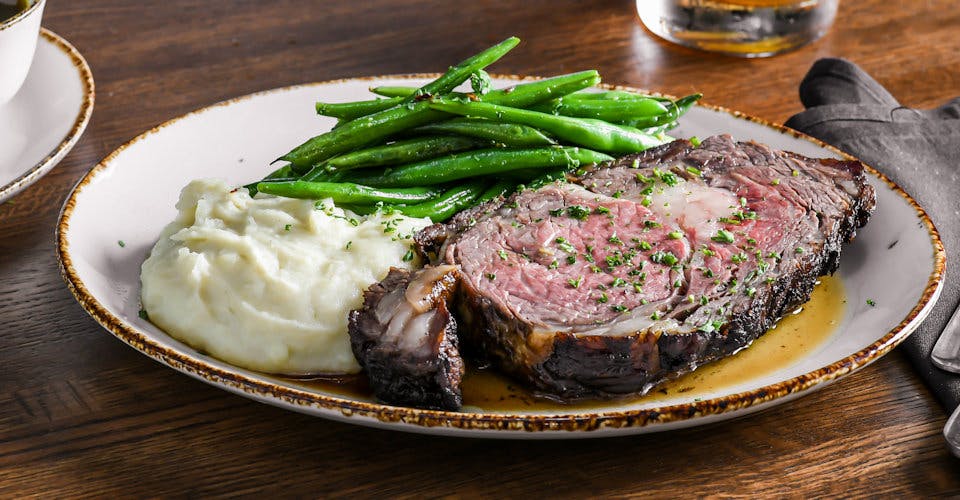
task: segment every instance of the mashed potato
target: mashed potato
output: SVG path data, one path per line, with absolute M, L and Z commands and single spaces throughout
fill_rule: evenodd
M 410 268 L 418 263 L 411 250 L 411 234 L 429 224 L 429 219 L 414 219 L 395 214 L 362 217 L 335 207 L 331 203 L 262 196 L 251 198 L 244 189 L 234 191 L 221 180 L 197 180 L 185 187 L 177 204 L 178 217 L 164 229 L 149 258 L 142 264 L 142 304 L 152 322 L 175 338 L 224 361 L 241 367 L 275 373 L 297 374 L 318 373 L 352 373 L 361 370 L 351 351 L 347 329 L 347 313 L 362 303 L 362 291 L 385 276 L 391 266 Z

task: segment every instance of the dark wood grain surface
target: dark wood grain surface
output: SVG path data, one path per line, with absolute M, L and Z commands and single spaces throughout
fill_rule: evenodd
M 53 237 L 58 210 L 74 183 L 94 164 L 128 139 L 174 116 L 222 99 L 280 86 L 360 75 L 435 71 L 506 36 L 517 34 L 525 43 L 492 69 L 497 72 L 546 75 L 596 67 L 607 80 L 677 94 L 702 91 L 708 101 L 780 122 L 801 109 L 795 88 L 814 59 L 836 55 L 855 60 L 909 106 L 931 107 L 960 94 L 960 12 L 951 1 L 843 0 L 835 28 L 822 40 L 791 53 L 763 60 L 739 60 L 700 53 L 657 41 L 638 24 L 632 2 L 622 0 L 495 2 L 240 0 L 187 1 L 49 0 L 44 25 L 72 41 L 92 65 L 97 87 L 97 105 L 89 129 L 71 153 L 43 179 L 0 208 L 0 496 L 193 496 L 255 494 L 290 496 L 566 496 L 629 495 L 663 497 L 712 495 L 839 496 L 960 495 L 960 462 L 949 454 L 940 435 L 946 416 L 897 350 L 860 372 L 799 400 L 735 421 L 660 434 L 600 440 L 529 442 L 440 438 L 356 427 L 280 410 L 223 392 L 161 366 L 116 340 L 83 312 L 58 276 Z

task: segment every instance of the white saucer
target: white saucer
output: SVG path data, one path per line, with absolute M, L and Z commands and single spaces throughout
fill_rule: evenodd
M 0 202 L 7 200 L 37 180 L 56 165 L 71 149 L 84 131 L 93 111 L 95 91 L 91 70 L 82 55 L 68 42 L 48 29 L 41 29 L 34 60 L 24 85 L 11 101 L 0 106 Z

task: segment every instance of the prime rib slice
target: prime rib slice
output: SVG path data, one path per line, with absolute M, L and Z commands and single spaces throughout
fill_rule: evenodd
M 425 268 L 414 273 L 393 267 L 384 280 L 371 286 L 364 294 L 364 302 L 361 308 L 350 312 L 348 327 L 353 352 L 367 374 L 371 388 L 377 398 L 389 404 L 437 409 L 459 409 L 462 402 L 460 383 L 465 369 L 458 349 L 457 324 L 446 305 L 457 285 L 457 268 L 451 264 Z
M 461 281 L 454 298 L 463 346 L 545 395 L 564 400 L 645 393 L 657 384 L 743 349 L 784 315 L 806 302 L 819 276 L 836 271 L 841 248 L 867 220 L 875 204 L 874 190 L 865 180 L 861 163 L 826 159 L 811 159 L 751 142 L 736 142 L 727 135 L 707 138 L 698 148 L 684 139 L 586 171 L 574 182 L 527 190 L 460 214 L 447 224 L 430 226 L 416 236 L 422 251 L 442 263 L 459 266 Z
M 715 136 L 696 147 L 683 139 L 588 171 L 575 182 L 522 191 L 500 203 L 463 213 L 446 225 L 427 228 L 417 237 L 424 251 L 435 250 L 437 260 L 461 267 L 461 284 L 455 300 L 461 338 L 469 349 L 546 395 L 565 400 L 644 393 L 660 383 L 743 349 L 784 315 L 807 301 L 818 277 L 836 271 L 842 244 L 853 239 L 857 228 L 865 224 L 876 202 L 859 162 L 807 158 L 752 142 L 735 142 L 730 136 Z

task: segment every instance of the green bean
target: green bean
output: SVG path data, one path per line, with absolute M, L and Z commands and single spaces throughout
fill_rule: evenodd
M 673 102 L 668 98 L 642 94 L 632 92 L 616 90 L 610 91 L 590 92 L 584 91 L 569 94 L 566 98 L 572 101 L 594 101 L 598 100 L 617 101 L 624 101 L 642 99 L 651 99 L 663 102 Z
M 681 115 L 689 109 L 693 105 L 701 99 L 703 95 L 700 93 L 696 93 L 680 98 L 673 103 L 679 108 Z
M 455 152 L 489 146 L 491 142 L 467 137 L 428 136 L 394 142 L 390 144 L 363 149 L 332 158 L 319 165 L 303 176 L 303 180 L 312 181 L 317 179 L 318 171 L 343 171 L 359 168 L 392 165 L 415 162 Z
M 262 182 L 257 185 L 257 189 L 261 192 L 285 197 L 317 200 L 331 197 L 335 203 L 373 204 L 377 202 L 419 202 L 431 199 L 439 195 L 441 191 L 432 187 L 414 187 L 402 189 L 393 189 L 377 188 L 350 183 L 311 182 L 300 180 L 292 181 Z
M 387 99 L 377 99 L 371 100 L 340 103 L 331 103 L 317 102 L 315 105 L 316 112 L 320 115 L 333 117 L 343 120 L 348 121 L 393 107 L 401 103 L 405 99 L 401 98 L 391 98 Z
M 619 154 L 637 152 L 664 143 L 653 136 L 637 132 L 632 132 L 604 122 L 560 116 L 479 102 L 462 102 L 433 100 L 429 106 L 434 109 L 451 113 L 485 118 L 534 126 L 559 138 L 595 150 Z
M 583 100 L 579 101 L 560 98 L 530 108 L 530 110 L 573 117 L 590 118 L 603 120 L 609 122 L 619 122 L 634 119 L 641 117 L 662 115 L 668 112 L 668 107 L 653 99 L 638 99 L 618 101 L 612 100 Z
M 485 192 L 489 182 L 482 180 L 476 180 L 463 185 L 451 188 L 435 199 L 421 203 L 409 205 L 400 205 L 391 207 L 407 216 L 414 217 L 430 217 L 433 222 L 442 222 L 462 210 L 474 204 L 481 195 Z
M 416 87 L 406 86 L 379 86 L 368 89 L 373 93 L 385 97 L 391 98 L 402 97 L 406 97 L 415 93 L 417 89 Z
M 671 103 L 668 107 L 668 112 L 662 115 L 651 117 L 640 117 L 630 120 L 626 120 L 621 123 L 632 126 L 638 128 L 645 128 L 657 126 L 663 126 L 675 121 L 689 110 L 702 96 L 702 94 L 693 94 L 681 98 Z
M 571 168 L 584 164 L 599 163 L 612 160 L 610 156 L 583 148 L 554 146 L 550 147 L 527 149 L 509 149 L 497 148 L 464 152 L 411 164 L 387 169 L 379 174 L 350 177 L 350 181 L 373 186 L 402 187 L 428 185 L 528 168 L 566 167 Z
M 289 161 L 296 173 L 304 174 L 315 164 L 335 156 L 376 142 L 390 135 L 434 121 L 445 115 L 431 111 L 424 101 L 410 105 L 398 106 L 340 124 L 329 132 L 313 137 L 278 159 Z
M 292 179 L 297 178 L 289 165 L 284 165 L 267 175 L 263 180 Z M 251 197 L 256 195 L 257 191 L 257 184 L 262 181 L 257 181 L 241 186 L 248 190 Z
M 418 89 L 415 94 L 405 97 L 399 105 L 357 119 L 338 126 L 329 132 L 312 138 L 278 159 L 289 161 L 297 173 L 304 174 L 315 164 L 338 154 L 344 153 L 375 142 L 389 135 L 439 119 L 442 115 L 433 113 L 420 103 L 415 102 L 419 96 L 447 93 L 464 81 L 473 73 L 496 61 L 519 43 L 519 38 L 512 37 L 471 57 L 452 67 L 442 76 Z
M 490 140 L 511 147 L 532 147 L 552 145 L 557 143 L 535 128 L 523 125 L 497 122 L 488 120 L 465 118 L 457 118 L 427 125 L 411 130 L 412 134 L 442 134 L 459 135 Z
M 379 86 L 367 89 L 371 92 L 382 97 L 393 99 L 398 98 L 405 98 L 416 93 L 419 87 L 407 86 Z M 445 97 L 468 98 L 470 93 L 457 92 L 450 92 L 442 95 Z
M 483 96 L 479 97 L 483 102 L 519 108 L 524 108 L 549 99 L 563 96 L 575 91 L 594 86 L 600 82 L 600 76 L 596 70 L 588 70 L 517 85 L 503 89 L 492 91 Z
M 290 162 L 294 171 L 300 174 L 306 173 L 313 165 L 337 155 L 359 148 L 412 128 L 442 119 L 449 114 L 430 109 L 428 100 L 401 105 L 347 122 L 326 133 L 312 138 L 278 159 Z M 518 85 L 512 88 L 493 91 L 483 97 L 484 101 L 508 106 L 523 107 L 589 87 L 599 83 L 599 76 L 595 70 L 591 70 Z
M 577 92 L 583 89 L 569 90 L 561 88 L 553 92 L 551 96 L 547 97 L 538 96 L 537 100 L 526 104 L 499 102 L 499 95 L 517 92 L 524 94 L 530 92 L 539 93 L 543 83 L 556 81 L 561 79 L 568 80 L 595 79 L 588 87 L 592 87 L 600 82 L 599 73 L 595 70 L 588 70 L 579 72 L 568 74 L 537 81 L 515 85 L 514 87 L 493 91 L 485 95 L 476 97 L 482 101 L 524 108 L 536 102 L 540 102 L 550 98 L 578 95 L 604 95 L 608 93 Z M 373 93 L 390 98 L 411 96 L 418 92 L 418 88 L 409 86 L 380 86 L 369 89 Z M 467 94 L 454 92 L 441 97 L 454 98 L 467 98 Z M 640 97 L 639 93 L 631 95 Z
M 473 92 L 478 95 L 483 95 L 489 93 L 493 88 L 491 79 L 488 73 L 481 69 L 471 74 L 469 78 Z
M 294 176 L 294 173 L 289 165 L 286 165 L 275 170 L 266 176 L 264 179 L 272 179 L 290 177 Z
M 613 91 L 580 91 L 569 94 L 565 96 L 565 100 L 570 101 L 582 102 L 587 101 L 625 101 L 650 99 L 663 103 L 671 103 L 672 99 L 664 97 L 636 93 L 626 91 L 611 90 Z M 410 96 L 417 91 L 417 87 L 405 86 L 380 86 L 368 89 L 373 93 L 385 97 L 393 98 Z M 457 96 L 465 96 L 465 94 L 460 94 Z M 444 97 L 452 97 L 452 95 Z
M 645 133 L 652 135 L 657 136 L 675 128 L 679 124 L 675 121 L 673 121 L 665 124 L 638 129 Z
M 441 95 L 449 92 L 468 79 L 471 75 L 495 62 L 521 42 L 518 37 L 511 37 L 449 68 L 448 71 L 435 80 L 421 87 L 413 94 L 404 98 L 403 103 L 409 103 L 423 96 Z
M 485 190 L 476 201 L 477 204 L 491 200 L 500 196 L 504 196 L 513 191 L 516 187 L 516 182 L 509 180 L 502 180 L 497 182 Z

